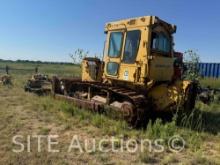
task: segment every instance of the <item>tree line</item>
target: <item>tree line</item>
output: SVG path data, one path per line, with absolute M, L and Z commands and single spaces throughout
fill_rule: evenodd
M 17 60 L 8 60 L 0 59 L 0 62 L 4 62 L 17 63 L 24 63 L 39 64 L 54 64 L 69 65 L 76 65 L 72 62 L 56 62 L 48 61 L 44 61 L 36 60 L 38 61 L 30 60 L 19 60 L 21 59 Z

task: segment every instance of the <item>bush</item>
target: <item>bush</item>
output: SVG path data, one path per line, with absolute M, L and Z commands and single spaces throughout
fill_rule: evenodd
M 186 69 L 184 73 L 184 78 L 188 80 L 198 81 L 200 77 L 199 71 L 198 64 L 200 60 L 199 56 L 196 52 L 192 50 L 187 50 L 189 51 L 184 52 L 184 63 L 185 63 L 187 68 Z

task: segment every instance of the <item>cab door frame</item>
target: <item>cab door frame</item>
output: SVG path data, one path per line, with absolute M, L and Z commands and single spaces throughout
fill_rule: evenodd
M 173 56 L 173 41 L 172 34 L 166 30 L 164 26 L 156 24 L 157 25 L 152 26 L 150 32 L 149 39 L 150 43 L 148 47 L 148 67 L 149 71 L 148 76 L 150 79 L 158 82 L 159 81 L 171 81 L 174 73 L 173 64 L 174 59 Z M 169 52 L 165 52 L 154 50 L 152 50 L 152 46 L 153 42 L 152 35 L 154 33 L 161 33 L 165 34 L 166 37 L 169 38 L 170 50 Z
M 121 58 L 124 52 L 124 47 L 126 35 L 126 31 L 124 28 L 123 30 L 119 30 L 109 31 L 108 33 L 107 40 L 105 48 L 106 48 L 105 52 L 104 61 L 106 62 L 105 67 L 105 76 L 108 77 L 112 78 L 113 79 L 118 79 L 119 75 L 119 73 L 121 65 L 121 59 L 123 58 Z M 110 44 L 111 35 L 112 33 L 116 33 L 117 32 L 121 32 L 122 34 L 122 38 L 120 50 L 120 54 L 119 55 L 115 57 L 111 57 L 109 56 Z M 111 63 L 110 62 L 119 64 L 118 65 L 117 73 L 116 75 L 112 75 L 108 73 L 108 63 Z

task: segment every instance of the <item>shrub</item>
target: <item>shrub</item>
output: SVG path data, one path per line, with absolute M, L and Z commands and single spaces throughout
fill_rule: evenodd
M 191 80 L 196 81 L 194 80 L 198 81 L 200 77 L 198 66 L 198 64 L 200 60 L 199 56 L 196 52 L 192 50 L 189 50 L 184 52 L 184 63 L 186 64 L 187 68 L 185 71 L 184 76 L 185 79 Z

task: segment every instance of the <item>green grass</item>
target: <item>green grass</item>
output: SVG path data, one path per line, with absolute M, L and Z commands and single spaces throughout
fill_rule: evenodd
M 114 120 L 110 115 L 106 115 L 94 113 L 87 110 L 77 108 L 73 105 L 64 101 L 56 100 L 50 96 L 40 97 L 30 93 L 23 92 L 23 86 L 26 80 L 31 76 L 31 72 L 22 73 L 17 71 L 12 74 L 13 86 L 7 87 L 0 86 L 0 119 L 1 123 L 0 130 L 0 161 L 5 162 L 4 164 L 15 164 L 21 162 L 25 164 L 40 164 L 44 158 L 44 163 L 57 162 L 54 164 L 71 164 L 73 161 L 79 164 L 103 164 L 107 163 L 136 164 L 146 163 L 169 164 L 175 163 L 190 164 L 197 164 L 201 163 L 212 164 L 218 164 L 220 161 L 219 154 L 220 156 L 220 105 L 218 101 L 214 102 L 209 105 L 205 105 L 201 102 L 197 102 L 195 110 L 190 115 L 180 114 L 174 117 L 171 122 L 164 122 L 158 118 L 154 123 L 150 122 L 146 129 L 132 129 L 125 121 L 119 120 Z M 57 133 L 61 136 L 61 142 L 58 146 L 59 149 L 64 149 L 67 143 L 71 140 L 69 135 L 79 134 L 84 138 L 93 138 L 100 139 L 103 137 L 109 137 L 113 136 L 119 139 L 128 139 L 133 138 L 139 141 L 142 139 L 164 139 L 165 152 L 160 154 L 147 151 L 134 153 L 132 156 L 126 153 L 111 153 L 107 156 L 99 152 L 95 152 L 91 154 L 83 154 L 79 157 L 75 152 L 69 154 L 64 151 L 58 154 L 51 155 L 47 153 L 31 153 L 28 155 L 25 153 L 18 155 L 11 153 L 10 146 L 10 140 L 11 136 L 18 133 L 23 135 L 30 134 L 41 134 L 45 135 Z M 49 65 L 41 64 L 40 68 L 40 72 L 51 75 L 64 73 L 65 76 L 69 76 L 80 75 L 80 68 L 76 66 L 52 64 Z M 176 135 L 183 137 L 186 142 L 186 148 L 183 152 L 176 154 L 168 151 L 168 144 L 169 138 Z M 31 64 L 22 64 L 7 64 L 17 68 L 31 68 L 35 66 Z M 214 84 L 210 79 L 208 84 Z M 0 63 L 0 67 L 4 66 L 4 63 Z M 118 142 L 117 147 L 123 145 Z M 108 142 L 105 147 L 109 147 Z
M 78 65 L 62 64 L 64 65 L 58 64 L 46 64 L 24 63 L 5 62 L 0 62 L 0 68 L 4 68 L 7 64 L 11 69 L 25 69 L 23 70 L 10 70 L 9 68 L 9 73 L 13 75 L 19 74 L 20 75 L 30 75 L 34 73 L 35 71 L 35 67 L 38 67 L 39 74 L 40 73 L 51 75 L 66 76 L 80 76 L 81 74 L 81 70 L 79 66 Z M 0 73 L 5 73 L 5 70 L 0 70 Z M 26 70 L 28 71 L 25 71 Z
M 200 83 L 202 87 L 208 87 L 208 86 L 212 88 L 220 88 L 220 79 L 206 78 L 202 79 L 200 79 Z

